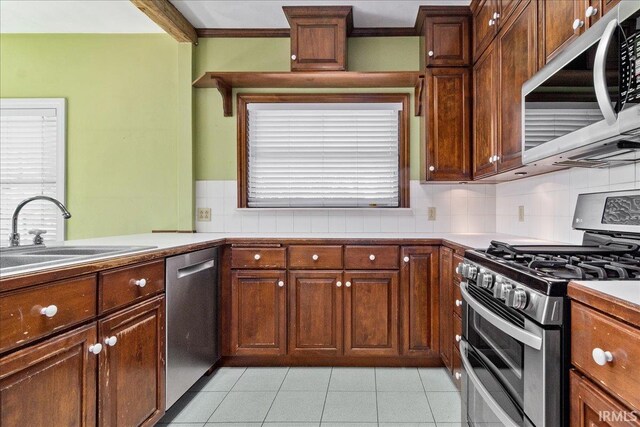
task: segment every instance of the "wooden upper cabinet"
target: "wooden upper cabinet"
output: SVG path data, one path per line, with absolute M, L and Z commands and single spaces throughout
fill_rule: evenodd
M 498 25 L 499 5 L 498 0 L 480 0 L 474 5 L 473 12 L 473 56 L 475 62 L 477 60 L 491 43 L 497 33 Z
M 429 181 L 448 181 L 467 180 L 471 178 L 471 150 L 470 146 L 471 102 L 471 71 L 467 68 L 428 68 L 425 76 L 426 92 L 424 133 L 426 133 L 424 144 L 425 151 L 424 156 L 423 176 Z
M 602 15 L 606 14 L 607 13 L 621 1 L 622 0 L 601 0 L 602 11 Z
M 499 90 L 498 143 L 498 173 L 521 166 L 522 131 L 521 130 L 522 86 L 537 70 L 537 9 L 535 1 L 525 0 L 512 17 L 501 30 L 498 36 L 499 80 Z
M 161 296 L 119 312 L 99 322 L 99 329 L 103 350 L 100 356 L 99 393 L 101 401 L 99 412 L 99 426 L 152 426 L 164 415 L 165 405 L 165 318 L 164 297 Z M 107 338 L 112 340 L 115 336 L 114 344 L 107 343 Z
M 345 71 L 347 67 L 347 37 L 353 27 L 351 6 L 284 6 L 283 9 L 291 28 L 291 71 Z
M 398 356 L 398 275 L 396 271 L 369 271 L 365 272 L 344 272 L 344 327 L 345 355 L 362 356 Z
M 453 279 L 452 274 L 453 250 L 441 246 L 439 254 L 439 268 L 440 272 L 439 289 L 439 344 L 441 356 L 446 367 L 451 371 L 453 359 L 453 296 Z
M 585 26 L 585 0 L 564 0 L 560 1 L 538 1 L 539 13 L 539 65 L 542 67 L 552 59 L 564 48 L 584 32 Z
M 403 247 L 401 253 L 402 263 L 400 281 L 402 332 L 402 354 L 414 356 L 428 355 L 437 351 L 438 343 L 438 337 L 437 322 L 432 321 L 437 317 L 438 289 L 438 247 L 417 246 L 415 247 Z
M 231 323 L 230 327 L 231 343 L 231 353 L 237 355 L 281 355 L 286 353 L 286 272 L 277 270 L 239 270 L 232 272 L 231 289 Z
M 336 356 L 342 353 L 342 310 L 342 284 L 342 271 L 319 271 L 298 271 L 289 273 L 289 321 L 288 325 L 289 333 L 289 355 L 315 355 Z
M 468 15 L 452 15 L 450 16 L 427 16 L 424 21 L 423 30 L 425 50 L 421 53 L 425 56 L 425 64 L 427 67 L 438 66 L 469 66 L 471 62 L 470 35 L 470 20 Z
M 499 0 L 499 16 L 497 22 L 499 29 L 508 21 L 508 19 L 515 10 L 521 1 L 522 0 Z
M 97 342 L 95 322 L 44 342 L 7 355 L 0 359 L 0 426 L 96 426 L 96 376 L 98 356 L 89 352 L 89 347 Z
M 495 48 L 496 42 L 491 44 L 474 66 L 473 75 L 473 124 L 473 173 L 474 179 L 489 176 L 495 174 L 497 170 L 497 164 L 495 160 L 497 149 L 497 115 L 498 94 L 497 69 L 498 63 L 497 52 Z

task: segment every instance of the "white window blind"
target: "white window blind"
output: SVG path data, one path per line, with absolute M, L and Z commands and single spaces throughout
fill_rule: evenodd
M 0 246 L 7 246 L 11 227 L 11 218 L 14 210 L 20 201 L 36 195 L 46 195 L 64 202 L 65 110 L 64 99 L 1 99 L 0 105 Z M 60 241 L 64 239 L 64 226 L 60 211 L 50 202 L 34 201 L 24 207 L 20 213 L 18 228 L 23 244 L 30 241 L 28 230 L 36 228 L 46 230 L 45 241 Z
M 343 207 L 399 207 L 399 113 L 402 109 L 402 103 L 253 103 L 247 105 L 247 163 L 248 177 L 247 202 L 249 207 Z

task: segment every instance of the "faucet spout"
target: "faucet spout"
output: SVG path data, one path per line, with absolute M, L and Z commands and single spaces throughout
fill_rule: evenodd
M 20 235 L 17 231 L 18 223 L 18 217 L 20 212 L 25 205 L 33 201 L 38 200 L 43 200 L 48 201 L 56 205 L 60 210 L 64 219 L 68 219 L 71 218 L 71 214 L 64 205 L 64 204 L 54 198 L 47 196 L 39 195 L 26 199 L 19 203 L 14 211 L 12 218 L 12 231 L 9 237 L 10 242 L 10 246 L 19 246 L 20 242 Z

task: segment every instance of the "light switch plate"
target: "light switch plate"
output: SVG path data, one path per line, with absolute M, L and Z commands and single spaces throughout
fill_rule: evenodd
M 428 221 L 435 221 L 436 219 L 436 207 L 429 207 L 428 210 Z
M 522 205 L 518 207 L 518 218 L 519 222 L 524 222 L 525 220 L 525 214 L 524 205 L 523 207 Z
M 210 222 L 211 220 L 211 208 L 198 208 L 197 211 L 197 220 L 200 222 Z

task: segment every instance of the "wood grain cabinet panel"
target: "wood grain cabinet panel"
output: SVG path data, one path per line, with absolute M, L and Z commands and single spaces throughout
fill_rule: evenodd
M 88 275 L 4 294 L 0 298 L 0 352 L 6 351 L 65 328 L 78 324 L 95 316 L 96 312 L 97 285 L 95 275 Z M 41 311 L 49 307 L 49 315 Z
M 399 246 L 382 246 L 364 245 L 362 246 L 346 246 L 344 256 L 345 268 L 356 270 L 361 269 L 365 270 L 376 269 L 397 269 L 399 265 Z
M 470 138 L 471 106 L 471 71 L 466 68 L 429 68 L 426 73 L 425 127 L 426 131 L 426 180 L 438 180 L 447 181 L 466 180 L 471 178 L 471 146 Z
M 473 15 L 473 51 L 474 63 L 482 55 L 485 50 L 491 43 L 497 33 L 498 25 L 494 15 L 499 13 L 499 5 L 498 0 L 480 0 L 476 5 Z
M 343 269 L 343 251 L 342 246 L 338 245 L 332 246 L 320 245 L 297 245 L 288 247 L 288 265 L 290 269 Z
M 236 355 L 281 355 L 286 353 L 286 292 L 286 275 L 285 271 L 261 270 L 251 271 L 241 270 L 232 272 L 231 285 L 231 352 Z
M 471 64 L 470 39 L 470 24 L 468 16 L 435 16 L 425 18 L 423 30 L 425 39 L 425 63 L 427 67 L 438 66 L 467 66 Z
M 336 356 L 342 353 L 343 327 L 342 316 L 343 308 L 342 271 L 297 271 L 289 273 L 288 289 L 289 293 L 289 321 L 288 325 L 289 335 L 289 355 L 317 355 Z
M 165 281 L 165 275 L 164 260 L 160 260 L 142 264 L 138 264 L 104 272 L 99 274 L 99 295 L 100 313 L 108 311 L 128 305 L 134 302 L 140 301 L 160 292 L 164 291 Z
M 508 20 L 511 15 L 517 7 L 521 0 L 499 0 L 500 5 L 499 12 L 500 15 L 497 24 L 500 29 Z
M 438 350 L 438 324 L 434 321 L 437 317 L 438 287 L 438 248 L 425 246 L 415 247 L 403 247 L 401 251 L 402 264 L 400 274 L 401 314 L 402 318 L 402 355 L 422 356 Z
M 564 0 L 560 1 L 539 1 L 538 4 L 540 17 L 539 22 L 539 65 L 541 67 L 548 63 L 576 38 L 584 32 L 585 24 L 584 0 Z M 582 25 L 574 30 L 573 25 L 576 20 Z
M 31 346 L 0 358 L 0 426 L 92 426 L 96 426 L 96 378 L 98 356 L 89 352 L 89 346 L 96 343 L 96 327 L 94 323 L 58 336 L 37 345 Z
M 99 326 L 100 336 L 104 346 L 100 355 L 99 388 L 100 403 L 99 412 L 99 421 L 101 426 L 150 426 L 155 424 L 165 412 L 165 299 L 161 296 L 119 312 L 100 321 Z M 115 336 L 117 340 L 113 346 L 108 345 L 105 340 Z
M 618 4 L 622 0 L 602 0 L 602 11 L 603 9 L 602 15 L 606 14 L 607 13 Z
M 394 271 L 370 272 L 345 272 L 344 277 L 345 282 L 344 303 L 344 323 L 345 355 L 398 356 L 398 273 Z
M 497 152 L 497 116 L 498 94 L 497 70 L 498 62 L 495 43 L 491 43 L 483 55 L 474 66 L 473 75 L 473 125 L 473 172 L 474 180 L 495 174 L 497 170 L 497 164 L 493 159 Z
M 441 246 L 439 254 L 440 269 L 439 294 L 439 334 L 440 354 L 445 365 L 452 372 L 453 330 L 453 299 L 452 290 L 453 286 L 452 271 L 453 250 Z

